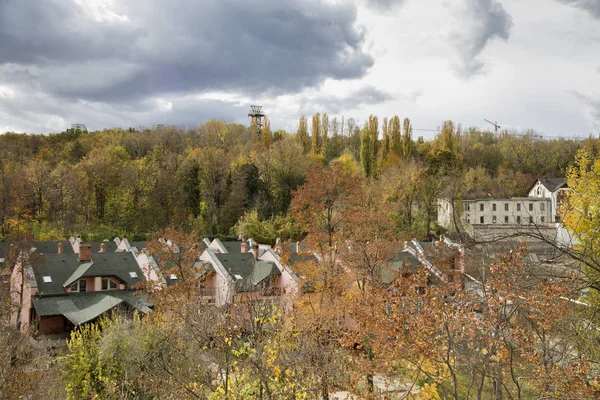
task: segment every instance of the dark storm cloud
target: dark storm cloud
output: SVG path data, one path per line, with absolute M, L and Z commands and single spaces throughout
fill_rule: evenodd
M 99 102 L 127 102 L 165 93 L 188 93 L 213 90 L 252 94 L 263 93 L 272 95 L 293 92 L 321 83 L 327 78 L 349 79 L 362 77 L 373 64 L 373 58 L 362 50 L 363 34 L 355 28 L 356 8 L 350 5 L 331 4 L 323 0 L 264 0 L 260 2 L 233 0 L 182 0 L 175 2 L 163 0 L 141 4 L 135 0 L 115 2 L 112 13 L 98 17 L 74 0 L 49 0 L 41 2 L 30 0 L 3 0 L 0 4 L 0 66 L 9 65 L 32 85 L 59 97 Z
M 600 19 L 600 0 L 557 0 L 564 4 L 573 6 L 584 10 L 590 13 L 595 19 Z
M 494 39 L 508 40 L 513 24 L 512 18 L 497 0 L 466 0 L 457 19 L 456 30 L 452 33 L 450 38 L 456 52 L 457 59 L 454 68 L 458 75 L 467 78 L 482 73 L 485 63 L 478 58 L 490 41 Z

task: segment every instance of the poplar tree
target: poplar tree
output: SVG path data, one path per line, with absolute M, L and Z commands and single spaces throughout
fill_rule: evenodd
M 411 158 L 413 154 L 414 148 L 414 143 L 412 137 L 413 132 L 412 125 L 409 119 L 405 118 L 403 122 L 403 131 L 401 143 L 401 156 L 406 159 Z
M 307 126 L 307 122 L 306 118 L 303 114 L 299 120 L 299 126 L 296 134 L 296 138 L 302 146 L 304 153 L 308 152 L 310 148 L 310 143 Z
M 383 120 L 382 124 L 383 142 L 383 156 L 385 157 L 390 150 L 391 143 L 391 139 L 389 129 L 388 120 L 386 116 Z
M 369 132 L 371 143 L 371 149 L 372 153 L 371 157 L 372 161 L 372 165 L 371 170 L 373 175 L 375 172 L 375 168 L 377 161 L 377 156 L 379 148 L 378 135 L 379 137 L 379 125 L 377 116 L 370 115 L 368 125 L 369 123 Z
M 321 129 L 321 120 L 320 113 L 316 113 L 312 118 L 312 147 L 311 151 L 316 154 L 320 153 L 321 145 L 320 131 Z
M 360 137 L 361 146 L 360 147 L 360 161 L 366 176 L 368 177 L 371 176 L 373 167 L 373 158 L 372 143 L 369 130 L 368 128 L 368 124 L 365 124 L 365 126 L 361 132 Z
M 264 125 L 262 131 L 262 143 L 265 148 L 269 148 L 271 143 L 272 134 L 270 125 L 270 121 L 269 119 L 265 117 L 264 121 Z
M 395 115 L 390 121 L 389 125 L 390 143 L 391 150 L 399 156 L 401 156 L 401 130 L 400 119 L 398 115 Z

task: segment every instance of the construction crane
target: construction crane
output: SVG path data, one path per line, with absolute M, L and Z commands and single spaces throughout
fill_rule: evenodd
M 495 129 L 495 133 L 498 134 L 498 130 L 502 127 L 496 123 L 498 122 L 493 122 L 489 120 L 485 119 L 484 120 L 484 121 L 489 123 L 494 126 Z

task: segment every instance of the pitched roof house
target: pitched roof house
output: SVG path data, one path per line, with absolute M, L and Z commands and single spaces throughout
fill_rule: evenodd
M 221 242 L 218 238 L 209 243 L 205 243 L 207 247 L 200 256 L 200 260 L 208 263 L 213 267 L 204 282 L 201 292 L 209 302 L 213 302 L 217 305 L 222 305 L 236 301 L 257 301 L 265 303 L 280 303 L 285 297 L 297 293 L 298 279 L 287 266 L 282 263 L 280 257 L 270 246 L 260 245 L 251 239 L 234 242 Z
M 62 333 L 70 331 L 74 326 L 95 320 L 103 314 L 117 308 L 146 313 L 151 311 L 151 305 L 145 297 L 134 295 L 136 284 L 147 279 L 140 265 L 135 251 L 118 251 L 118 246 L 108 246 L 106 241 L 95 246 L 75 239 L 70 242 L 34 242 L 29 252 L 22 253 L 17 264 L 13 269 L 11 280 L 14 304 L 21 304 L 20 321 L 16 321 L 17 315 L 12 320 L 25 334 L 32 325 L 42 334 Z M 107 246 L 115 250 L 111 252 L 106 251 Z M 94 253 L 93 246 L 99 250 Z
M 551 200 L 551 217 L 553 222 L 559 222 L 558 210 L 559 210 L 561 203 L 565 198 L 569 190 L 570 190 L 565 179 L 561 178 L 540 178 L 530 188 L 528 196 L 532 198 L 543 198 Z

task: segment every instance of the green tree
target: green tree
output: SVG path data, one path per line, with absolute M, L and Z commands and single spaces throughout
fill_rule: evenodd
M 415 145 L 413 141 L 412 136 L 413 131 L 411 121 L 406 117 L 403 122 L 403 130 L 401 142 L 401 156 L 405 159 L 411 158 L 414 154 Z
M 308 132 L 306 116 L 302 115 L 299 120 L 299 124 L 298 129 L 296 134 L 296 138 L 301 145 L 305 154 L 310 150 L 310 142 Z
M 313 154 L 319 154 L 321 150 L 321 128 L 322 130 L 321 123 L 321 118 L 320 113 L 316 113 L 312 118 L 312 148 L 311 150 Z

